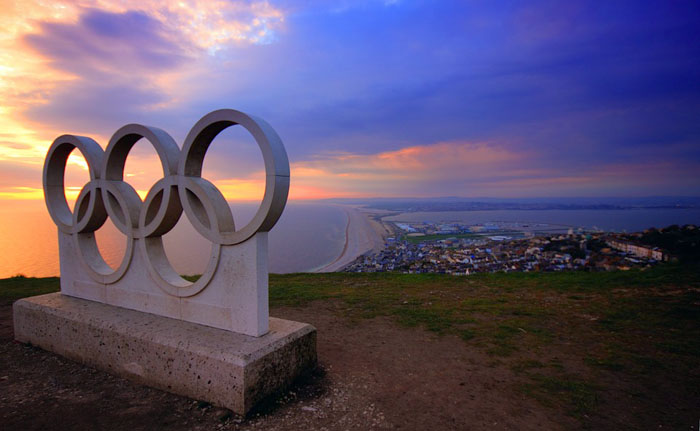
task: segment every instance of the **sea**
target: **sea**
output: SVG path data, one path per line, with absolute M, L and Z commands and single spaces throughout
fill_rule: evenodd
M 289 202 L 280 219 L 269 234 L 269 271 L 275 273 L 309 272 L 324 266 L 335 260 L 342 252 L 346 238 L 347 214 L 341 207 L 325 204 Z M 20 274 L 37 277 L 54 276 L 59 274 L 57 230 L 42 201 L 25 201 L 0 208 L 0 279 Z M 184 275 L 203 273 L 212 245 L 196 231 L 183 214 L 175 228 L 163 237 L 166 253 L 175 270 Z M 108 220 L 96 233 L 98 247 L 106 262 L 115 268 L 122 259 L 127 245 L 125 236 Z M 250 203 L 231 203 L 235 226 L 242 227 L 251 219 L 257 210 L 257 205 Z
M 341 254 L 346 240 L 347 215 L 342 207 L 325 203 L 305 203 L 292 201 L 288 203 L 282 216 L 269 235 L 269 271 L 275 273 L 308 272 L 324 266 L 333 261 Z M 497 222 L 541 223 L 569 227 L 621 232 L 639 231 L 651 227 L 662 227 L 674 224 L 700 224 L 700 208 L 688 209 L 563 210 L 503 210 L 481 211 L 413 212 L 386 217 L 387 221 L 422 222 L 458 222 L 466 224 L 482 224 Z M 26 276 L 54 276 L 59 274 L 56 229 L 42 201 L 26 201 L 0 207 L 0 278 L 22 274 Z M 173 230 L 164 236 L 166 252 L 175 269 L 182 274 L 202 274 L 210 249 L 210 243 L 197 233 L 184 215 Z M 96 234 L 98 245 L 107 263 L 116 267 L 123 257 L 126 243 L 123 235 L 108 221 Z M 236 226 L 243 226 L 251 219 L 258 205 L 246 203 L 231 203 Z
M 384 218 L 385 221 L 413 222 L 456 222 L 475 225 L 502 222 L 512 222 L 545 224 L 570 228 L 583 228 L 589 230 L 600 230 L 610 232 L 632 232 L 641 231 L 651 227 L 660 228 L 675 224 L 681 225 L 688 224 L 700 225 L 700 208 L 633 208 L 631 209 L 592 209 L 570 210 L 505 210 L 471 211 L 413 212 L 404 213 Z

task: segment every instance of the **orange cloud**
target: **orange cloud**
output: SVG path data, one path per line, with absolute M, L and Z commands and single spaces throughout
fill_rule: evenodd
M 368 197 L 479 196 L 515 197 L 520 196 L 565 196 L 610 194 L 626 194 L 641 187 L 662 194 L 670 192 L 682 171 L 686 173 L 688 178 L 695 178 L 693 166 L 661 161 L 654 163 L 636 163 L 592 166 L 584 170 L 574 170 L 550 164 L 538 154 L 513 151 L 503 146 L 491 143 L 444 142 L 431 145 L 412 146 L 393 151 L 369 154 L 336 153 L 292 164 L 292 188 L 323 187 L 315 193 L 321 197 Z
M 0 1 L 0 129 L 0 160 L 12 160 L 40 164 L 46 151 L 46 143 L 62 132 L 48 129 L 21 116 L 30 107 L 46 104 L 57 88 L 79 78 L 75 74 L 53 68 L 51 62 L 24 44 L 24 36 L 41 32 L 41 26 L 47 23 L 71 24 L 77 22 L 86 10 L 93 9 L 114 13 L 133 11 L 141 12 L 163 24 L 164 35 L 195 57 L 212 53 L 230 43 L 263 44 L 272 41 L 284 22 L 284 12 L 265 1 L 237 2 L 225 0 L 181 0 L 170 2 L 155 0 L 70 0 L 46 1 L 40 0 Z M 162 72 L 150 78 L 150 85 L 161 89 L 164 94 L 173 94 L 184 75 L 193 72 L 190 67 L 180 67 L 177 71 Z M 151 108 L 163 108 L 165 103 L 156 103 Z M 174 97 L 169 103 L 178 102 L 178 98 Z M 111 70 L 111 65 L 101 65 Z
M 149 0 L 60 0 L 47 2 L 42 0 L 23 0 L 19 1 L 0 1 L 0 101 L 0 163 L 20 168 L 24 172 L 21 178 L 8 172 L 0 172 L 0 200 L 8 201 L 44 199 L 41 184 L 41 172 L 48 145 L 66 130 L 57 130 L 26 117 L 24 113 L 34 107 L 46 105 L 54 99 L 61 88 L 85 78 L 65 70 L 60 70 L 55 64 L 55 58 L 48 58 L 29 46 L 27 36 L 41 34 L 46 25 L 75 25 L 90 9 L 112 13 L 141 12 L 162 25 L 162 36 L 187 52 L 192 58 L 205 57 L 228 44 L 263 44 L 271 41 L 284 22 L 284 12 L 264 1 L 236 2 L 224 0 L 180 0 L 173 2 Z M 180 81 L 194 71 L 189 62 L 181 67 L 163 70 L 156 74 L 143 74 L 147 85 L 161 90 L 162 94 L 182 94 L 174 89 L 181 89 Z M 86 167 L 82 157 L 72 155 L 68 162 L 66 196 L 70 204 L 76 198 L 84 179 L 72 180 L 70 174 Z M 143 172 L 150 173 L 151 165 L 136 163 L 138 176 L 133 184 L 142 199 L 152 183 Z M 99 63 L 106 60 L 91 59 L 90 68 L 128 76 L 135 72 L 126 66 L 119 69 L 116 65 Z M 226 185 L 229 194 L 255 200 L 254 184 Z M 108 138 L 85 125 L 83 129 L 70 132 L 91 136 L 104 146 Z M 174 97 L 155 104 L 150 109 L 163 108 L 165 103 L 176 103 L 181 99 Z
M 446 170 L 458 169 L 483 172 L 491 169 L 496 165 L 510 164 L 523 159 L 523 155 L 492 144 L 464 142 L 442 142 L 437 144 L 406 147 L 398 150 L 367 155 L 346 153 L 332 154 L 314 161 L 302 163 L 299 167 L 305 169 L 330 169 L 335 173 L 359 177 L 365 174 L 371 177 L 379 171 L 383 175 L 397 175 L 430 177 L 440 173 L 435 171 L 436 166 Z
M 463 142 L 443 142 L 430 145 L 412 146 L 393 151 L 370 154 L 339 153 L 322 156 L 310 161 L 299 162 L 292 165 L 292 185 L 306 187 L 316 184 L 323 184 L 325 195 L 339 197 L 421 195 L 426 193 L 418 190 L 416 186 L 431 186 L 436 189 L 436 183 L 445 183 L 462 184 L 471 178 L 477 179 L 497 173 L 511 172 L 506 175 L 516 175 L 523 172 L 516 166 L 527 156 L 494 144 Z M 454 194 L 454 190 L 445 190 L 441 193 L 438 189 L 429 194 Z
M 535 154 L 517 152 L 496 144 L 461 142 L 443 142 L 430 145 L 412 146 L 393 151 L 368 154 L 339 153 L 322 155 L 310 160 L 291 163 L 290 199 L 354 198 L 392 196 L 494 196 L 498 197 L 624 194 L 641 186 L 647 190 L 670 191 L 678 175 L 685 173 L 692 179 L 693 166 L 667 162 L 592 166 L 585 171 L 571 172 L 564 168 L 549 166 Z M 228 171 L 209 171 L 212 180 L 228 200 L 260 201 L 264 192 L 265 177 L 263 171 L 253 172 L 246 176 L 230 177 Z M 137 151 L 127 161 L 127 180 L 143 199 L 152 184 L 161 177 L 160 165 L 154 152 Z M 43 194 L 38 166 L 36 179 L 29 185 L 24 178 L 12 184 L 6 178 L 0 186 L 0 200 L 42 200 Z M 67 171 L 66 196 L 70 203 L 76 198 L 83 182 L 87 180 L 84 161 L 80 156 L 71 155 Z
M 14 187 L 8 187 L 0 189 L 0 200 L 8 200 L 12 201 L 17 200 L 42 200 L 44 195 L 43 188 L 26 187 L 16 186 Z M 77 198 L 77 192 L 75 197 Z

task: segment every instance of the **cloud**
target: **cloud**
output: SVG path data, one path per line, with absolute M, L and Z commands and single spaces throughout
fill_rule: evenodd
M 639 162 L 632 160 L 622 163 L 615 162 L 592 165 L 584 170 L 571 170 L 565 165 L 559 166 L 549 163 L 545 154 L 511 151 L 506 146 L 490 143 L 445 142 L 434 144 L 408 147 L 394 151 L 369 154 L 331 154 L 292 164 L 292 196 L 300 198 L 353 197 L 409 197 L 454 196 L 476 197 L 483 196 L 506 197 L 561 196 L 606 196 L 637 195 L 641 189 L 647 193 L 665 195 L 693 194 L 700 186 L 700 176 L 694 161 L 680 162 L 673 159 L 659 159 L 653 162 Z M 323 185 L 322 190 L 316 189 L 319 184 Z M 295 192 L 295 186 L 301 189 Z
M 700 176 L 694 161 L 679 162 L 671 157 L 650 162 L 629 161 L 591 165 L 585 170 L 571 170 L 565 165 L 551 165 L 544 154 L 509 150 L 507 145 L 485 142 L 439 142 L 434 144 L 410 146 L 396 150 L 364 154 L 348 152 L 327 152 L 310 159 L 291 163 L 290 199 L 319 199 L 335 197 L 414 197 L 447 196 L 480 197 L 612 196 L 648 194 L 669 195 L 692 195 L 700 186 Z M 264 188 L 264 172 L 258 166 L 241 171 L 232 168 L 226 163 L 205 164 L 204 177 L 214 182 L 227 199 L 260 201 Z M 0 199 L 42 199 L 41 181 L 33 167 L 0 162 L 0 168 L 9 173 L 0 184 Z M 160 175 L 157 157 L 145 144 L 139 143 L 133 155 L 127 159 L 127 180 L 143 196 Z M 73 200 L 87 177 L 79 165 L 75 162 L 68 171 L 66 195 Z
M 44 200 L 44 195 L 42 182 L 43 164 L 38 164 L 12 160 L 0 160 L 0 196 L 0 200 Z M 65 172 L 64 182 L 65 186 L 64 192 L 70 205 L 74 202 L 83 186 L 90 179 L 84 159 L 81 155 L 74 153 L 69 156 Z
M 84 79 L 104 79 L 115 75 L 137 77 L 144 73 L 159 73 L 179 66 L 188 58 L 186 49 L 169 39 L 165 25 L 142 12 L 134 11 L 114 13 L 90 9 L 83 12 L 76 23 L 63 23 L 49 22 L 41 23 L 37 32 L 26 35 L 23 39 L 26 44 L 48 62 L 50 67 Z
M 266 1 L 184 0 L 173 2 L 164 2 L 156 0 L 85 0 L 44 2 L 39 0 L 25 0 L 3 7 L 0 17 L 13 33 L 24 32 L 33 32 L 35 23 L 56 22 L 76 22 L 86 10 L 98 10 L 112 14 L 139 13 L 161 23 L 175 37 L 188 40 L 193 46 L 208 50 L 234 42 L 253 43 L 267 43 L 275 37 L 275 32 L 282 28 L 285 17 L 283 11 Z M 107 26 L 100 29 L 106 33 L 120 29 Z
M 143 118 L 157 109 L 161 110 L 182 103 L 187 91 L 180 88 L 180 81 L 206 58 L 230 44 L 265 44 L 273 41 L 284 22 L 284 12 L 263 1 L 242 2 L 186 0 L 175 2 L 165 2 L 150 0 L 88 0 L 47 2 L 36 0 L 5 3 L 0 11 L 0 99 L 0 127 L 6 136 L 6 141 L 23 144 L 26 148 L 18 150 L 16 146 L 0 147 L 0 160 L 16 159 L 40 161 L 48 141 L 67 130 L 84 132 L 101 137 L 109 136 L 117 126 Z
M 84 10 L 75 23 L 63 23 L 47 22 L 40 25 L 37 32 L 24 36 L 23 41 L 54 70 L 67 75 L 70 79 L 50 90 L 48 97 L 41 103 L 33 104 L 21 110 L 25 119 L 44 128 L 63 130 L 110 133 L 106 126 L 117 127 L 138 117 L 143 113 L 163 106 L 171 102 L 173 97 L 169 95 L 167 85 L 161 85 L 191 58 L 186 48 L 174 43 L 168 36 L 166 26 L 142 12 L 114 13 L 91 9 Z
M 228 106 L 265 118 L 283 138 L 293 167 L 292 196 L 439 195 L 581 193 L 648 190 L 697 193 L 700 128 L 700 49 L 697 43 L 698 2 L 687 1 L 634 4 L 619 1 L 597 6 L 577 1 L 559 4 L 535 1 L 504 8 L 485 2 L 387 2 L 382 0 L 322 2 L 200 1 L 164 2 L 149 0 L 50 2 L 26 0 L 0 9 L 0 160 L 41 166 L 48 144 L 62 132 L 90 135 L 103 145 L 119 126 L 134 121 L 161 127 L 181 141 L 202 113 Z M 230 147 L 209 156 L 211 176 L 234 195 L 252 196 L 258 170 L 257 155 Z M 644 170 L 660 177 L 656 182 L 644 177 Z
M 430 145 L 411 146 L 392 151 L 369 154 L 338 153 L 319 156 L 312 160 L 298 162 L 292 165 L 292 187 L 299 185 L 303 189 L 313 189 L 314 185 L 322 184 L 326 195 L 321 197 L 343 196 L 347 197 L 404 196 L 424 196 L 431 190 L 438 190 L 440 195 L 465 195 L 474 193 L 469 184 L 471 180 L 516 175 L 522 171 L 516 166 L 527 156 L 507 150 L 500 146 L 486 143 L 454 142 L 443 142 Z

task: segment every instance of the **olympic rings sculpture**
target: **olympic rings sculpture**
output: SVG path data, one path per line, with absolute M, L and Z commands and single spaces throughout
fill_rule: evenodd
M 113 284 L 122 278 L 130 265 L 136 242 L 154 280 L 166 293 L 179 297 L 193 296 L 206 287 L 217 269 L 221 248 L 242 243 L 258 233 L 270 231 L 280 217 L 287 200 L 290 174 L 288 158 L 281 139 L 266 121 L 235 110 L 223 109 L 206 114 L 189 131 L 181 151 L 170 135 L 159 128 L 130 123 L 114 132 L 105 151 L 92 138 L 63 134 L 53 142 L 47 153 L 43 173 L 44 194 L 49 213 L 60 231 L 71 236 L 83 266 L 92 279 L 102 284 Z M 215 185 L 201 177 L 204 157 L 210 144 L 222 130 L 237 124 L 245 128 L 255 139 L 262 153 L 266 172 L 264 197 L 257 212 L 251 221 L 240 229 L 236 229 L 231 211 L 224 197 Z M 175 226 L 183 211 L 196 230 L 213 244 L 205 272 L 196 282 L 191 283 L 179 276 L 168 261 L 161 238 Z M 124 168 L 129 151 L 140 138 L 147 139 L 158 153 L 164 176 L 152 186 L 143 202 L 132 186 L 124 181 Z M 126 253 L 117 269 L 112 269 L 104 260 L 98 250 L 94 232 L 104 224 L 108 217 L 127 238 Z M 74 149 L 80 151 L 87 162 L 90 180 L 82 189 L 71 212 L 64 194 L 64 178 L 67 159 Z

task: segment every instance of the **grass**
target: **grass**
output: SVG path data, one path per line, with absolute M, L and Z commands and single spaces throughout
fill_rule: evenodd
M 270 275 L 270 306 L 274 307 L 306 307 L 329 301 L 349 319 L 362 319 L 386 316 L 403 326 L 424 328 L 437 334 L 457 336 L 470 345 L 491 355 L 493 364 L 506 364 L 521 381 L 518 386 L 521 391 L 546 405 L 563 407 L 570 414 L 582 420 L 590 416 L 602 398 L 619 396 L 610 385 L 611 380 L 633 381 L 652 389 L 660 381 L 671 380 L 685 396 L 695 396 L 700 383 L 696 370 L 700 369 L 700 265 L 669 265 L 646 270 L 593 273 L 582 272 L 477 274 L 466 277 L 432 274 L 373 273 L 369 274 L 347 273 Z M 0 299 L 10 300 L 58 290 L 58 278 L 39 279 L 18 276 L 0 281 Z
M 417 244 L 442 240 L 451 238 L 462 239 L 483 239 L 494 236 L 501 236 L 522 237 L 522 232 L 518 231 L 494 231 L 490 232 L 468 233 L 429 234 L 420 236 L 411 236 L 405 235 L 401 238 L 410 243 Z
M 417 244 L 427 242 L 437 241 L 446 239 L 450 238 L 463 239 L 472 239 L 483 238 L 483 236 L 478 234 L 468 233 L 459 234 L 456 233 L 452 234 L 428 234 L 420 236 L 404 236 L 401 238 L 410 243 Z
M 555 407 L 561 406 L 571 415 L 580 419 L 590 414 L 598 406 L 600 388 L 595 385 L 583 380 L 573 377 L 568 376 L 562 377 L 554 377 L 538 374 L 534 374 L 530 376 L 534 382 L 524 384 L 519 388 L 522 392 L 536 399 L 546 406 Z
M 31 277 L 26 277 L 22 275 L 18 275 L 13 277 L 4 279 L 0 279 L 0 300 L 13 301 L 25 297 L 38 295 L 55 292 L 60 289 L 58 277 L 37 278 Z
M 479 274 L 467 277 L 444 276 L 431 274 L 409 275 L 389 273 L 375 274 L 310 274 L 270 275 L 270 300 L 272 306 L 304 306 L 314 301 L 336 299 L 346 302 L 353 314 L 363 317 L 395 316 L 398 322 L 408 326 L 422 326 L 434 332 L 459 334 L 464 328 L 485 341 L 502 346 L 512 344 L 515 350 L 520 339 L 530 339 L 535 345 L 545 343 L 553 337 L 552 325 L 542 323 L 575 310 L 578 316 L 589 316 L 599 332 L 613 334 L 640 329 L 666 332 L 671 329 L 679 331 L 687 329 L 700 319 L 697 308 L 698 293 L 691 288 L 700 286 L 700 278 L 693 268 L 667 266 L 645 271 L 631 271 L 607 273 L 559 273 Z M 684 335 L 683 340 L 663 337 L 664 347 L 677 352 L 696 352 L 696 345 Z M 676 295 L 668 295 L 663 290 L 673 289 L 682 284 L 685 289 Z
M 600 273 L 573 272 L 551 273 L 516 273 L 478 274 L 466 277 L 431 274 L 409 275 L 390 273 L 368 274 L 306 274 L 272 275 L 270 279 L 270 299 L 272 306 L 308 306 L 313 303 L 332 300 L 341 304 L 345 313 L 353 318 L 390 317 L 403 326 L 420 327 L 438 334 L 452 334 L 492 356 L 494 364 L 506 364 L 521 380 L 517 389 L 547 406 L 563 410 L 586 425 L 606 403 L 629 395 L 617 386 L 622 382 L 633 382 L 631 392 L 654 393 L 659 404 L 666 402 L 656 387 L 666 381 L 671 382 L 684 398 L 699 398 L 697 389 L 700 385 L 696 370 L 700 367 L 700 265 L 663 265 L 651 269 Z

